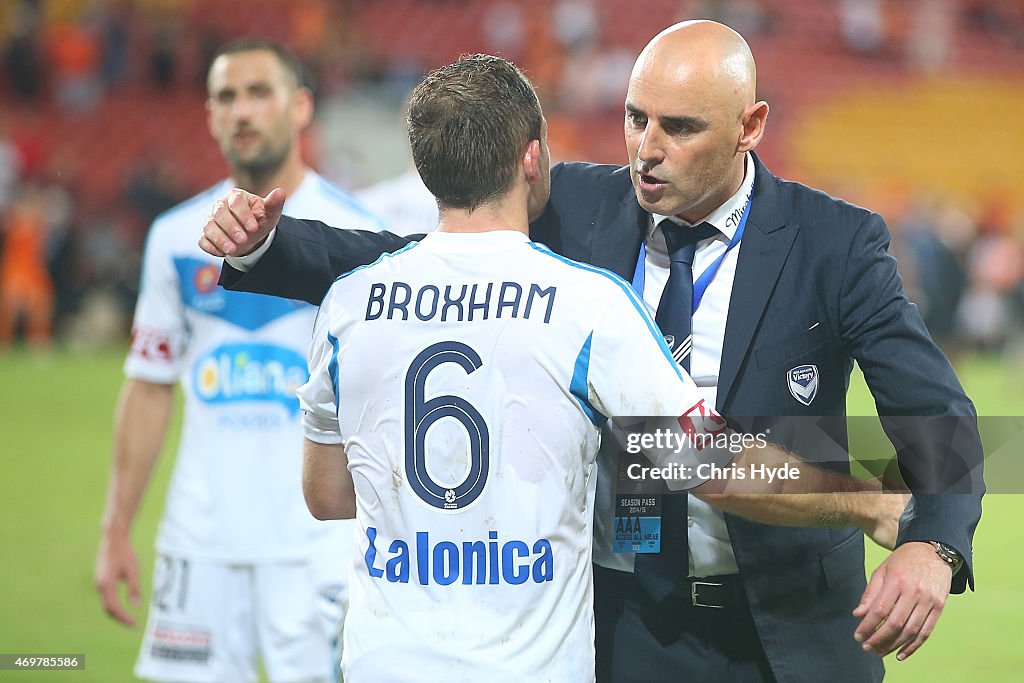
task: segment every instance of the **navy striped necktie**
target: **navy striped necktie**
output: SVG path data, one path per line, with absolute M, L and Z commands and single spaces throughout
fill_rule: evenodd
M 688 372 L 690 367 L 690 351 L 692 347 L 693 265 L 697 243 L 719 234 L 718 230 L 708 222 L 692 227 L 684 227 L 666 218 L 660 225 L 665 236 L 670 258 L 669 276 L 656 313 L 656 322 L 669 345 L 677 362 Z
M 665 237 L 670 257 L 669 277 L 658 306 L 655 319 L 676 361 L 688 373 L 692 353 L 693 267 L 697 243 L 718 235 L 719 231 L 708 222 L 692 227 L 685 227 L 667 219 L 660 224 Z M 634 569 L 637 582 L 654 600 L 661 601 L 671 594 L 680 580 L 688 575 L 688 551 L 686 517 L 688 512 L 687 495 L 682 492 L 664 494 L 662 510 L 662 532 L 660 553 L 637 554 Z

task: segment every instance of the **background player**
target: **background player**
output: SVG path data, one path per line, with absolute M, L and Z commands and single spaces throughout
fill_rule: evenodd
M 340 277 L 323 301 L 310 352 L 311 381 L 300 390 L 307 437 L 303 483 L 309 507 L 320 519 L 358 515 L 360 544 L 355 562 L 342 665 L 346 681 L 401 681 L 442 676 L 448 681 L 594 680 L 591 544 L 598 428 L 611 416 L 703 414 L 700 392 L 674 361 L 652 319 L 626 283 L 608 272 L 564 259 L 528 239 L 528 222 L 542 212 L 549 193 L 546 127 L 534 89 L 518 69 L 500 58 L 475 55 L 433 72 L 415 90 L 408 119 L 416 167 L 441 207 L 440 227 L 417 244 Z M 830 491 L 854 482 L 810 468 L 798 480 L 810 491 Z M 770 449 L 754 457 L 789 463 L 786 455 Z M 699 428 L 718 429 L 722 420 L 695 418 Z M 267 201 L 267 211 L 278 210 L 279 195 Z
M 185 393 L 184 431 L 160 529 L 151 610 L 135 674 L 154 680 L 243 682 L 256 680 L 259 654 L 272 681 L 325 681 L 333 678 L 331 645 L 340 624 L 351 525 L 315 521 L 301 499 L 298 405 L 293 391 L 308 378 L 304 356 L 316 309 L 303 303 L 224 291 L 216 286 L 219 263 L 196 248 L 191 234 L 207 215 L 211 201 L 236 185 L 261 193 L 278 186 L 289 192 L 288 209 L 301 215 L 377 229 L 377 219 L 302 163 L 298 137 L 312 120 L 313 102 L 297 59 L 281 45 L 256 40 L 235 42 L 220 48 L 208 71 L 208 123 L 231 169 L 231 178 L 158 217 L 149 235 L 124 384 L 116 418 L 114 456 L 94 579 L 105 610 L 116 619 L 131 626 L 136 620 L 118 597 L 123 582 L 133 605 L 140 599 L 138 568 L 130 536 L 132 523 L 164 440 L 177 381 Z
M 424 186 L 415 168 L 411 167 L 399 176 L 389 178 L 361 190 L 357 194 L 357 198 L 385 222 L 394 233 L 404 235 L 423 234 L 433 231 L 438 225 L 438 208 L 435 199 Z

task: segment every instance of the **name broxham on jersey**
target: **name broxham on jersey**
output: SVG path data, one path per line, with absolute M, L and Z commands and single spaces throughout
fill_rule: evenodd
M 308 557 L 313 543 L 331 534 L 345 534 L 350 531 L 315 521 L 307 510 L 301 491 L 301 420 L 295 390 L 307 381 L 306 354 L 316 309 L 305 303 L 225 290 L 217 285 L 221 259 L 209 256 L 197 246 L 198 235 L 214 202 L 234 186 L 227 180 L 156 219 L 146 243 L 140 292 L 133 327 L 133 341 L 124 371 L 129 377 L 157 383 L 180 383 L 184 394 L 184 422 L 178 454 L 156 545 L 160 553 L 245 562 Z M 328 221 L 336 225 L 378 230 L 378 222 L 356 202 L 311 171 L 288 200 L 285 209 L 290 215 Z
M 696 387 L 677 367 L 648 313 L 626 283 L 610 273 L 561 258 L 516 231 L 479 234 L 430 233 L 424 240 L 338 278 L 325 299 L 315 327 L 309 362 L 312 378 L 299 392 L 308 439 L 344 445 L 355 486 L 359 543 L 355 554 L 342 664 L 346 682 L 427 680 L 460 681 L 593 681 L 594 673 L 591 552 L 596 453 L 601 425 L 613 415 L 682 415 L 701 401 Z

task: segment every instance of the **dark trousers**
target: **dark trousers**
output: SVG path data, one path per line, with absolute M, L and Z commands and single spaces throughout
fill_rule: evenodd
M 775 683 L 746 601 L 725 609 L 693 606 L 688 590 L 682 589 L 661 603 L 654 603 L 636 586 L 631 574 L 594 566 L 597 670 L 597 683 L 663 683 L 674 681 L 709 683 Z

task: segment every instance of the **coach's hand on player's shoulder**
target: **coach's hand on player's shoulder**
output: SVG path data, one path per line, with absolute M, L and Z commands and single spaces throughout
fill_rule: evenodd
M 126 583 L 128 599 L 133 608 L 137 608 L 141 601 L 138 560 L 128 534 L 111 531 L 102 533 L 94 571 L 94 584 L 107 614 L 123 624 L 134 627 L 136 622 L 135 618 L 122 602 L 120 596 L 120 587 L 122 582 Z
M 859 604 L 853 611 L 853 616 L 863 619 L 854 634 L 855 639 L 863 644 L 864 649 L 882 657 L 898 649 L 897 659 L 905 659 L 914 653 L 931 635 L 946 603 L 951 586 L 952 570 L 938 555 L 930 542 L 907 542 L 897 548 L 873 573 Z
M 203 229 L 203 233 L 198 245 L 208 253 L 215 256 L 243 256 L 252 252 L 262 243 L 276 226 L 280 218 L 285 200 L 285 192 L 280 188 L 275 188 L 264 198 L 236 187 L 225 197 L 216 201 Z

